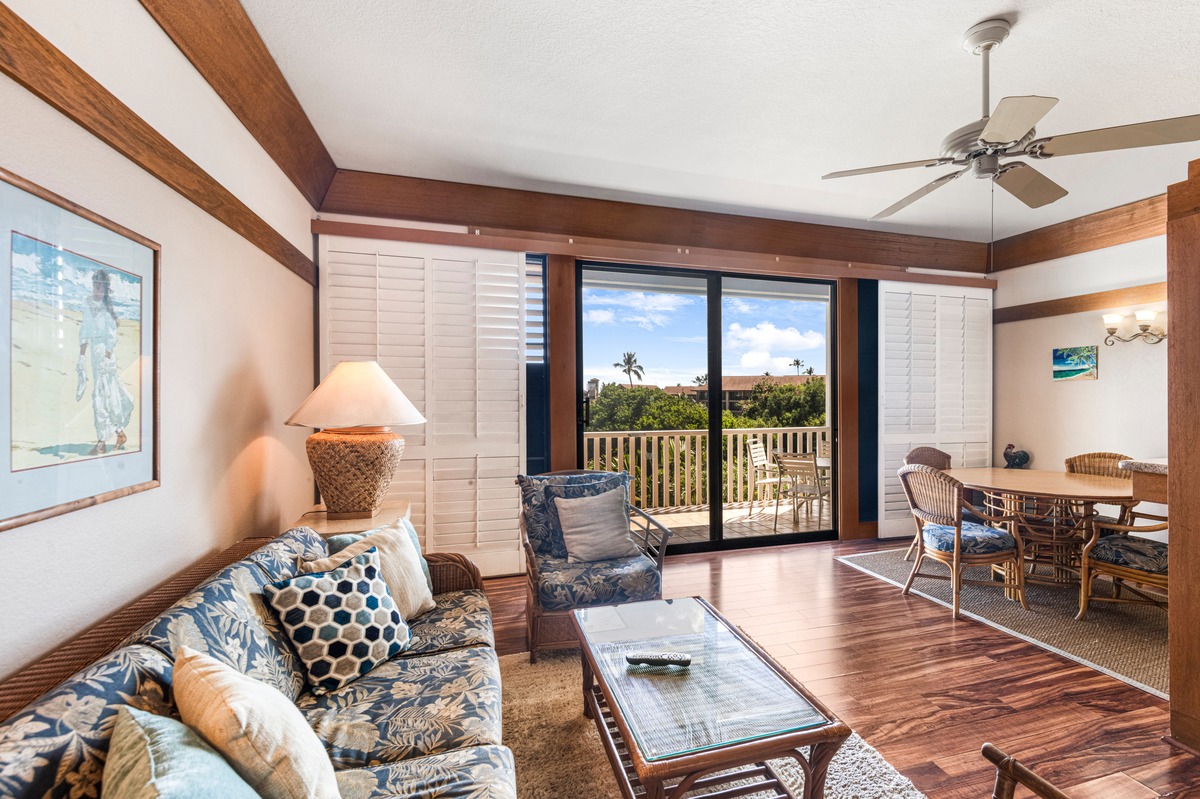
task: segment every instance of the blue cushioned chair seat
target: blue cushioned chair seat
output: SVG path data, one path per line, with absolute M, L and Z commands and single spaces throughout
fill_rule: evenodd
M 1112 535 L 1101 538 L 1092 549 L 1089 554 L 1090 559 L 1154 574 L 1168 574 L 1168 544 L 1136 536 Z
M 419 657 L 396 657 L 341 689 L 322 695 L 304 693 L 296 704 L 326 746 L 336 769 L 365 767 L 467 747 L 501 743 L 501 693 L 499 661 L 494 650 L 486 647 L 472 647 Z
M 115 650 L 31 703 L 0 726 L 0 797 L 98 797 L 101 792 L 102 772 L 116 712 L 123 705 L 166 716 L 175 712 L 171 697 L 172 662 L 155 649 L 143 646 L 130 646 Z
M 1016 539 L 1009 533 L 984 525 L 963 521 L 961 553 L 967 555 L 995 554 L 1016 549 Z M 926 524 L 923 530 L 925 545 L 940 552 L 954 552 L 955 530 L 954 526 Z
M 343 799 L 516 799 L 515 767 L 511 751 L 504 746 L 479 746 L 378 766 L 337 772 L 338 789 Z
M 567 610 L 576 608 L 656 599 L 661 589 L 661 576 L 654 561 L 642 555 L 632 557 L 581 563 L 570 563 L 564 558 L 541 557 L 537 558 L 538 570 L 538 598 L 544 610 Z
M 494 635 L 489 603 L 484 590 L 472 589 L 434 595 L 435 608 L 415 618 L 410 624 L 410 644 L 401 656 L 408 657 L 473 646 L 494 646 Z

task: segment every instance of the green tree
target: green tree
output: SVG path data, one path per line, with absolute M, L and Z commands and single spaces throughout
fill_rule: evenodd
M 644 369 L 637 361 L 636 353 L 632 352 L 624 352 L 622 358 L 622 360 L 613 364 L 614 367 L 622 370 L 628 376 L 630 388 L 633 389 L 633 377 L 636 375 L 639 381 L 644 378 Z
M 797 375 L 801 375 L 801 370 L 804 366 L 804 362 L 798 358 L 794 358 L 790 365 L 796 368 Z
M 757 418 L 767 422 L 766 426 L 785 427 L 805 427 L 824 426 L 826 415 L 825 383 L 823 378 L 816 378 L 799 385 L 791 384 L 778 384 L 765 379 L 755 385 L 741 410 L 744 416 Z
M 705 385 L 708 383 L 708 375 L 706 372 L 705 374 L 694 377 L 692 381 L 696 386 Z
M 591 406 L 591 421 L 587 429 L 593 431 L 636 430 L 636 424 L 657 394 L 663 393 L 658 387 L 643 386 L 628 388 L 615 383 L 603 384 Z

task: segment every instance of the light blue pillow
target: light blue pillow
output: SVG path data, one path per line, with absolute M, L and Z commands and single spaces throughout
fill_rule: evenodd
M 430 569 L 427 561 L 423 555 L 420 540 L 414 526 L 408 518 L 401 518 L 401 522 L 408 533 L 420 560 L 420 565 L 430 592 L 433 593 L 433 586 Z M 373 530 L 366 533 L 354 533 L 334 535 L 326 539 L 329 554 L 333 555 L 370 534 Z
M 213 796 L 228 799 L 259 799 L 259 795 L 242 779 L 223 757 L 188 726 L 175 719 L 123 706 L 117 714 L 103 773 L 102 786 L 104 799 L 208 799 Z

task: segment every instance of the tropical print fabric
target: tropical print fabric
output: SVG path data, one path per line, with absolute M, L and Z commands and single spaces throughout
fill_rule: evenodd
M 337 772 L 339 790 L 343 799 L 512 799 L 516 799 L 515 782 L 515 767 L 511 751 L 501 746 L 478 746 L 404 761 L 399 763 Z
M 330 551 L 324 539 L 309 527 L 300 527 L 289 530 L 249 555 L 245 560 L 257 564 L 271 581 L 283 580 L 295 576 L 298 572 L 299 562 L 323 559 L 329 555 Z
M 661 576 L 654 561 L 643 555 L 633 557 L 581 563 L 571 563 L 564 558 L 538 557 L 538 601 L 545 610 L 560 610 L 654 599 L 661 594 Z
M 472 589 L 433 595 L 436 605 L 434 609 L 423 614 L 410 624 L 410 642 L 402 656 L 424 655 L 459 648 L 478 646 L 494 647 L 494 635 L 489 603 L 484 590 Z
M 566 550 L 560 534 L 556 547 L 552 533 L 550 515 L 551 511 L 546 501 L 544 491 L 547 486 L 579 485 L 593 483 L 610 477 L 618 473 L 585 473 L 570 475 L 541 475 L 537 476 L 519 475 L 516 480 L 521 492 L 522 513 L 526 535 L 536 554 L 566 558 Z M 620 473 L 625 475 L 626 485 L 628 485 L 628 474 Z
M 262 568 L 242 560 L 218 572 L 127 640 L 127 644 L 138 643 L 152 646 L 170 657 L 183 644 L 210 656 L 247 675 L 275 687 L 295 702 L 306 685 L 305 669 L 293 650 L 285 632 L 263 596 L 262 590 L 267 580 Z
M 1102 538 L 1095 544 L 1089 554 L 1090 559 L 1155 574 L 1168 574 L 1168 544 L 1161 542 L 1136 536 L 1122 535 L 1111 535 Z
M 548 533 L 551 546 L 550 555 L 557 558 L 568 558 L 568 552 L 556 503 L 556 499 L 577 499 L 597 496 L 611 491 L 624 489 L 627 497 L 629 481 L 629 474 L 622 472 L 589 482 L 563 485 L 549 485 L 544 488 L 544 500 L 548 510 L 547 518 L 549 524 Z
M 976 555 L 995 554 L 1016 549 L 1016 539 L 1009 533 L 985 525 L 962 522 L 962 540 L 960 552 L 965 555 Z M 954 550 L 955 527 L 946 525 L 926 524 L 923 529 L 923 535 L 926 547 L 951 554 Z
M 0 728 L 0 796 L 18 796 L 78 799 L 100 797 L 103 767 L 117 710 L 125 705 L 164 716 L 175 712 L 171 702 L 171 661 L 156 650 L 142 646 L 130 646 L 110 653 L 23 709 Z
M 493 648 L 475 647 L 426 656 L 392 659 L 342 689 L 321 696 L 305 693 L 296 704 L 325 744 L 336 770 L 382 764 L 472 746 L 501 743 L 501 691 L 498 659 Z

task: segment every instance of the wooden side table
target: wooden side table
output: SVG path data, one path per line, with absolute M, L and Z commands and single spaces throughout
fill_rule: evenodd
M 412 504 L 406 500 L 392 500 L 384 503 L 377 515 L 371 518 L 332 520 L 328 519 L 324 504 L 316 505 L 294 522 L 291 527 L 304 526 L 311 528 L 323 537 L 341 534 L 365 532 L 389 525 L 401 518 L 409 518 Z

